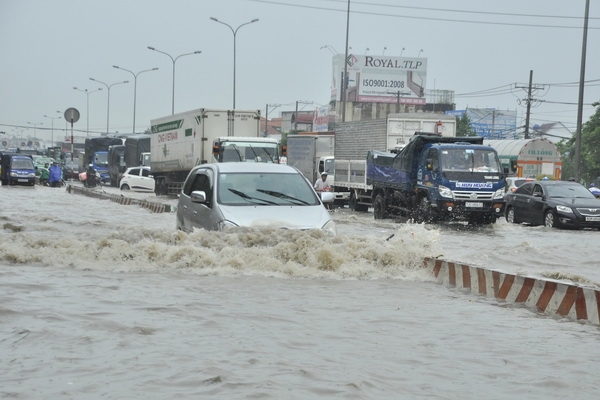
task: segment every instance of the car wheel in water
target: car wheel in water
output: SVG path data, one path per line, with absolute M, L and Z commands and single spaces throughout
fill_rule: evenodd
M 517 219 L 516 221 L 515 216 L 514 208 L 511 207 L 507 209 L 506 216 L 506 221 L 509 223 L 517 223 Z
M 127 184 L 123 184 L 120 189 L 121 190 L 130 190 L 130 188 Z
M 550 228 L 557 227 L 557 222 L 554 213 L 550 210 L 546 212 L 544 219 L 544 223 L 545 227 Z

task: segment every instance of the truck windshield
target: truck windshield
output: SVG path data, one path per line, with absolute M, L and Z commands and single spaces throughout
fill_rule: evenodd
M 95 164 L 98 166 L 108 166 L 108 153 L 106 152 L 102 152 L 100 153 L 96 153 L 95 158 Z
M 26 158 L 13 158 L 11 161 L 11 168 L 14 169 L 22 169 L 20 170 L 29 169 L 33 171 L 34 167 L 32 159 Z
M 443 171 L 482 172 L 500 172 L 501 170 L 498 158 L 496 152 L 492 150 L 478 149 L 473 149 L 453 148 L 451 149 L 443 149 L 441 152 L 441 166 Z
M 278 151 L 277 144 L 273 143 L 265 143 L 235 142 L 229 142 L 224 145 L 221 158 L 221 162 L 252 162 L 275 163 L 278 161 Z

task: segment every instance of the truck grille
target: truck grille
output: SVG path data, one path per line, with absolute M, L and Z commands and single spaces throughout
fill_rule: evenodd
M 453 191 L 454 198 L 457 200 L 492 200 L 494 192 L 483 192 L 463 191 Z

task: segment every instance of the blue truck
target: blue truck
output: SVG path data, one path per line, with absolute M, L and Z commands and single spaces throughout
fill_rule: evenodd
M 505 203 L 504 199 L 506 171 L 502 170 L 496 150 L 489 146 L 483 145 L 483 137 L 445 137 L 417 132 L 399 153 L 372 151 L 367 154 L 367 184 L 371 188 L 370 195 L 375 219 L 383 219 L 395 214 L 410 217 L 416 222 L 463 221 L 473 224 L 493 224 L 503 213 Z
M 124 145 L 124 138 L 105 136 L 99 137 L 85 138 L 85 151 L 83 168 L 86 169 L 91 163 L 93 167 L 99 174 L 103 183 L 110 182 L 111 178 L 108 167 L 109 166 L 108 151 L 110 146 Z
M 0 179 L 3 185 L 13 185 L 17 184 L 34 186 L 36 178 L 35 169 L 32 157 L 29 155 L 25 155 L 20 153 L 0 152 Z

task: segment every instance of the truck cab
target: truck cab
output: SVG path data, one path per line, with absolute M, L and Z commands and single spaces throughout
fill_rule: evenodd
M 425 217 L 437 219 L 445 214 L 452 214 L 459 219 L 465 219 L 473 222 L 492 223 L 502 214 L 504 206 L 505 175 L 495 150 L 489 146 L 479 145 L 463 142 L 443 144 L 437 143 L 430 143 L 425 145 L 418 159 L 418 165 L 416 171 L 416 191 L 421 194 L 418 199 L 419 203 L 419 209 L 423 212 Z
M 15 185 L 13 184 L 29 185 L 33 186 L 35 183 L 36 175 L 33 160 L 31 156 L 18 154 L 4 153 L 5 154 L 0 153 L 0 174 L 2 185 Z

